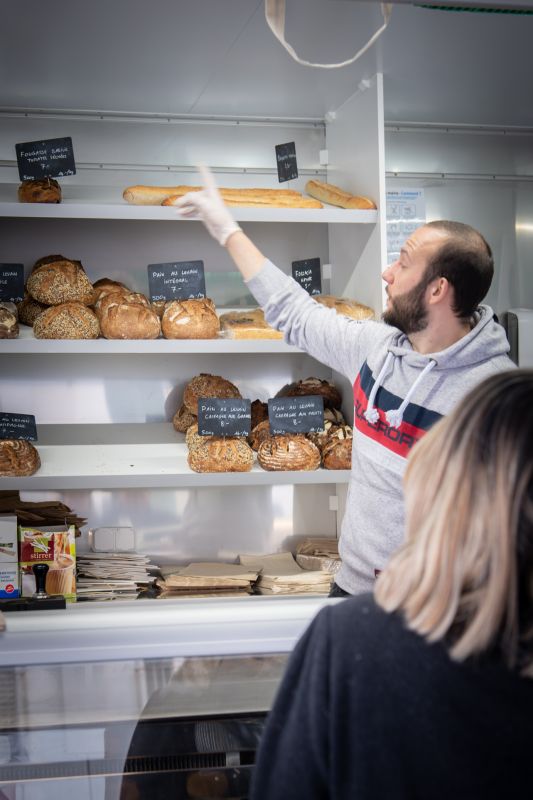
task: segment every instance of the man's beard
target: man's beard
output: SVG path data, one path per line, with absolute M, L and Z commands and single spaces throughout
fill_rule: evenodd
M 383 312 L 382 317 L 383 321 L 387 324 L 396 327 L 406 335 L 419 332 L 425 329 L 428 323 L 427 316 L 427 312 L 424 302 L 424 297 L 427 286 L 427 282 L 422 279 L 418 285 L 408 292 L 394 298 L 390 297 L 390 307 Z

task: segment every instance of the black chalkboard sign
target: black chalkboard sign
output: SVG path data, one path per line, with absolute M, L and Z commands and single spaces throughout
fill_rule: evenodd
M 71 137 L 60 138 L 21 143 L 15 144 L 20 181 L 40 179 L 48 177 L 62 177 L 76 174 L 76 169 Z
M 311 395 L 310 396 L 274 398 L 268 400 L 268 409 L 271 434 L 296 433 L 316 432 L 324 429 L 324 411 L 323 396 Z
M 37 440 L 37 433 L 35 420 L 35 416 L 31 415 L 9 413 L 5 412 L 0 412 L 0 439 L 19 439 L 32 441 Z
M 20 302 L 24 297 L 24 268 L 23 264 L 5 263 L 0 263 L 0 300 L 15 302 Z
M 148 265 L 148 276 L 150 297 L 152 301 L 161 300 L 174 300 L 198 298 L 206 297 L 206 292 L 204 270 L 204 263 L 201 259 L 197 261 L 175 262 Z
M 250 433 L 251 423 L 251 403 L 249 399 L 198 398 L 198 434 L 202 436 L 212 435 L 219 436 L 246 436 Z
M 311 295 L 321 294 L 322 290 L 320 258 L 309 259 L 292 262 L 292 277 Z
M 278 179 L 280 183 L 292 180 L 298 178 L 298 170 L 297 165 L 295 143 L 291 142 L 275 146 L 276 158 L 278 174 Z

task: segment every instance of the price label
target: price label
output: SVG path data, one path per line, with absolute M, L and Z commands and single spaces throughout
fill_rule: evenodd
M 322 396 L 311 395 L 291 398 L 274 398 L 268 400 L 268 407 L 270 430 L 271 434 L 298 433 L 316 432 L 324 429 L 324 406 Z
M 5 412 L 0 412 L 0 439 L 15 439 L 33 441 L 37 440 L 37 432 L 35 420 L 35 416 L 31 415 L 9 413 Z
M 48 177 L 62 177 L 76 174 L 76 169 L 72 141 L 69 137 L 21 143 L 15 145 L 20 181 L 42 179 Z
M 198 399 L 198 433 L 202 436 L 246 436 L 250 433 L 251 423 L 251 403 L 249 399 L 203 398 Z
M 278 175 L 278 179 L 280 183 L 292 180 L 298 178 L 298 172 L 296 156 L 295 141 L 274 146 L 275 148 Z
M 316 295 L 321 294 L 322 290 L 321 271 L 320 258 L 309 259 L 292 262 L 292 277 L 311 295 Z
M 201 298 L 206 297 L 206 291 L 204 269 L 204 263 L 201 259 L 197 261 L 175 262 L 148 265 L 148 276 L 150 297 L 152 301 L 163 300 L 175 300 Z
M 0 300 L 15 302 L 16 303 L 22 301 L 24 297 L 24 264 L 0 263 Z

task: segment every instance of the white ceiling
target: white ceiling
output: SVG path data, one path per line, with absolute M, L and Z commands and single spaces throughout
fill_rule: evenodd
M 317 70 L 297 65 L 274 38 L 265 21 L 262 0 L 47 0 L 3 0 L 0 36 L 0 106 L 8 107 L 59 108 L 140 112 L 307 117 L 322 117 L 354 92 L 360 80 L 382 70 L 385 76 L 385 112 L 386 120 L 533 126 L 533 49 L 532 45 L 533 16 L 445 12 L 396 4 L 388 28 L 376 45 L 355 65 L 337 70 Z M 352 56 L 382 22 L 378 4 L 339 0 L 287 0 L 287 38 L 306 60 L 341 61 Z

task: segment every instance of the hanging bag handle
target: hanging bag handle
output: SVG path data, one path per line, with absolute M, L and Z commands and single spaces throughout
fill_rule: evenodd
M 392 3 L 380 3 L 384 23 L 373 35 L 367 43 L 351 58 L 343 62 L 332 64 L 322 64 L 314 63 L 301 59 L 296 53 L 294 49 L 285 39 L 285 0 L 265 0 L 265 15 L 267 23 L 275 36 L 295 61 L 305 66 L 327 69 L 341 68 L 353 63 L 363 55 L 372 45 L 387 27 L 392 11 Z

